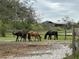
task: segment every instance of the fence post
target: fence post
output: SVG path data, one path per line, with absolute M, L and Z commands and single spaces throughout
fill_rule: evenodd
M 72 28 L 72 32 L 73 30 L 72 35 L 72 48 L 73 50 L 72 49 L 73 57 L 75 57 L 76 46 L 75 45 L 75 29 L 73 24 Z
M 65 36 L 64 40 L 68 39 L 67 38 L 66 35 L 67 37 L 67 25 L 65 23 Z

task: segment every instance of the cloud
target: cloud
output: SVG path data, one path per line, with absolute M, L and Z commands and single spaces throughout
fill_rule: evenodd
M 45 0 L 47 1 L 54 2 L 65 3 L 79 3 L 79 1 L 77 0 Z
M 37 2 L 34 4 L 34 8 L 36 11 L 38 11 L 38 14 L 40 14 L 41 16 L 44 16 L 45 18 L 43 18 L 47 20 L 48 19 L 48 20 L 51 19 L 52 21 L 55 21 L 58 20 L 64 16 L 67 15 L 70 16 L 71 18 L 76 19 L 77 22 L 79 18 L 78 14 L 79 14 L 79 7 L 78 6 L 79 6 L 78 2 L 79 3 L 79 1 L 78 0 L 74 0 L 72 1 L 72 0 L 37 0 Z M 48 18 L 46 19 L 46 18 Z

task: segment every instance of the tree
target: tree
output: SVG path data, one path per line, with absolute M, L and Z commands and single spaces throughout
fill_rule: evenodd
M 31 27 L 31 23 L 35 22 L 36 21 L 35 18 L 35 14 L 33 9 L 31 5 L 29 7 L 28 2 L 31 2 L 28 0 L 26 0 L 27 2 L 25 6 L 24 3 L 18 2 L 21 0 L 0 0 L 0 17 L 1 25 L 0 23 L 1 28 L 0 32 L 3 32 L 4 32 L 4 35 L 7 30 L 6 24 L 9 24 L 7 26 L 8 26 L 11 25 L 9 26 L 13 25 L 13 28 L 14 28 L 18 29 L 17 28 L 19 29 L 22 28 L 25 29 L 23 28 L 27 29 L 25 28 L 30 29 Z M 6 28 L 6 30 L 3 31 L 2 30 L 3 28 L 4 27 L 5 30 Z M 9 30 L 11 28 L 10 26 Z M 19 27 L 17 26 L 20 25 Z M 4 25 L 3 27 L 3 25 L 4 23 Z M 12 23 L 13 23 L 13 24 L 12 25 Z M 15 27 L 14 26 L 15 25 Z

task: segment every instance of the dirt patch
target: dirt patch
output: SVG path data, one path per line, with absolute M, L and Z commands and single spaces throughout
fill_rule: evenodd
M 53 41 L 47 40 L 49 41 L 39 42 L 12 42 L 14 41 L 10 42 L 0 42 L 0 59 L 63 59 L 64 56 L 65 58 L 65 54 L 71 55 L 72 53 L 72 49 L 68 46 L 72 43 L 68 41 L 57 41 L 59 40 L 55 41 L 57 40 L 51 40 Z
M 32 53 L 33 51 L 46 50 L 52 47 L 50 46 L 52 45 L 48 45 L 44 44 L 43 45 L 37 44 L 30 44 L 22 42 L 17 42 L 19 43 L 15 42 L 10 42 L 6 43 L 0 43 L 0 57 L 13 56 L 11 55 L 15 56 L 19 56 L 23 55 L 21 56 L 26 55 L 32 55 Z M 38 54 L 38 53 L 37 52 L 37 54 Z M 43 52 L 43 54 L 44 54 L 44 53 Z

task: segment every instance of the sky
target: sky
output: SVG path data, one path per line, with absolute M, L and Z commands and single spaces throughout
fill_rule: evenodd
M 33 7 L 36 12 L 39 18 L 40 16 L 41 20 L 40 18 L 41 22 L 45 21 L 49 21 L 47 20 L 54 22 L 63 22 L 60 20 L 66 16 L 68 16 L 73 19 L 73 21 L 77 22 L 78 20 L 79 22 L 79 0 L 37 0 L 37 1 L 33 3 Z M 33 2 L 33 1 L 32 0 L 32 2 Z M 58 21 L 59 20 L 61 21 Z

